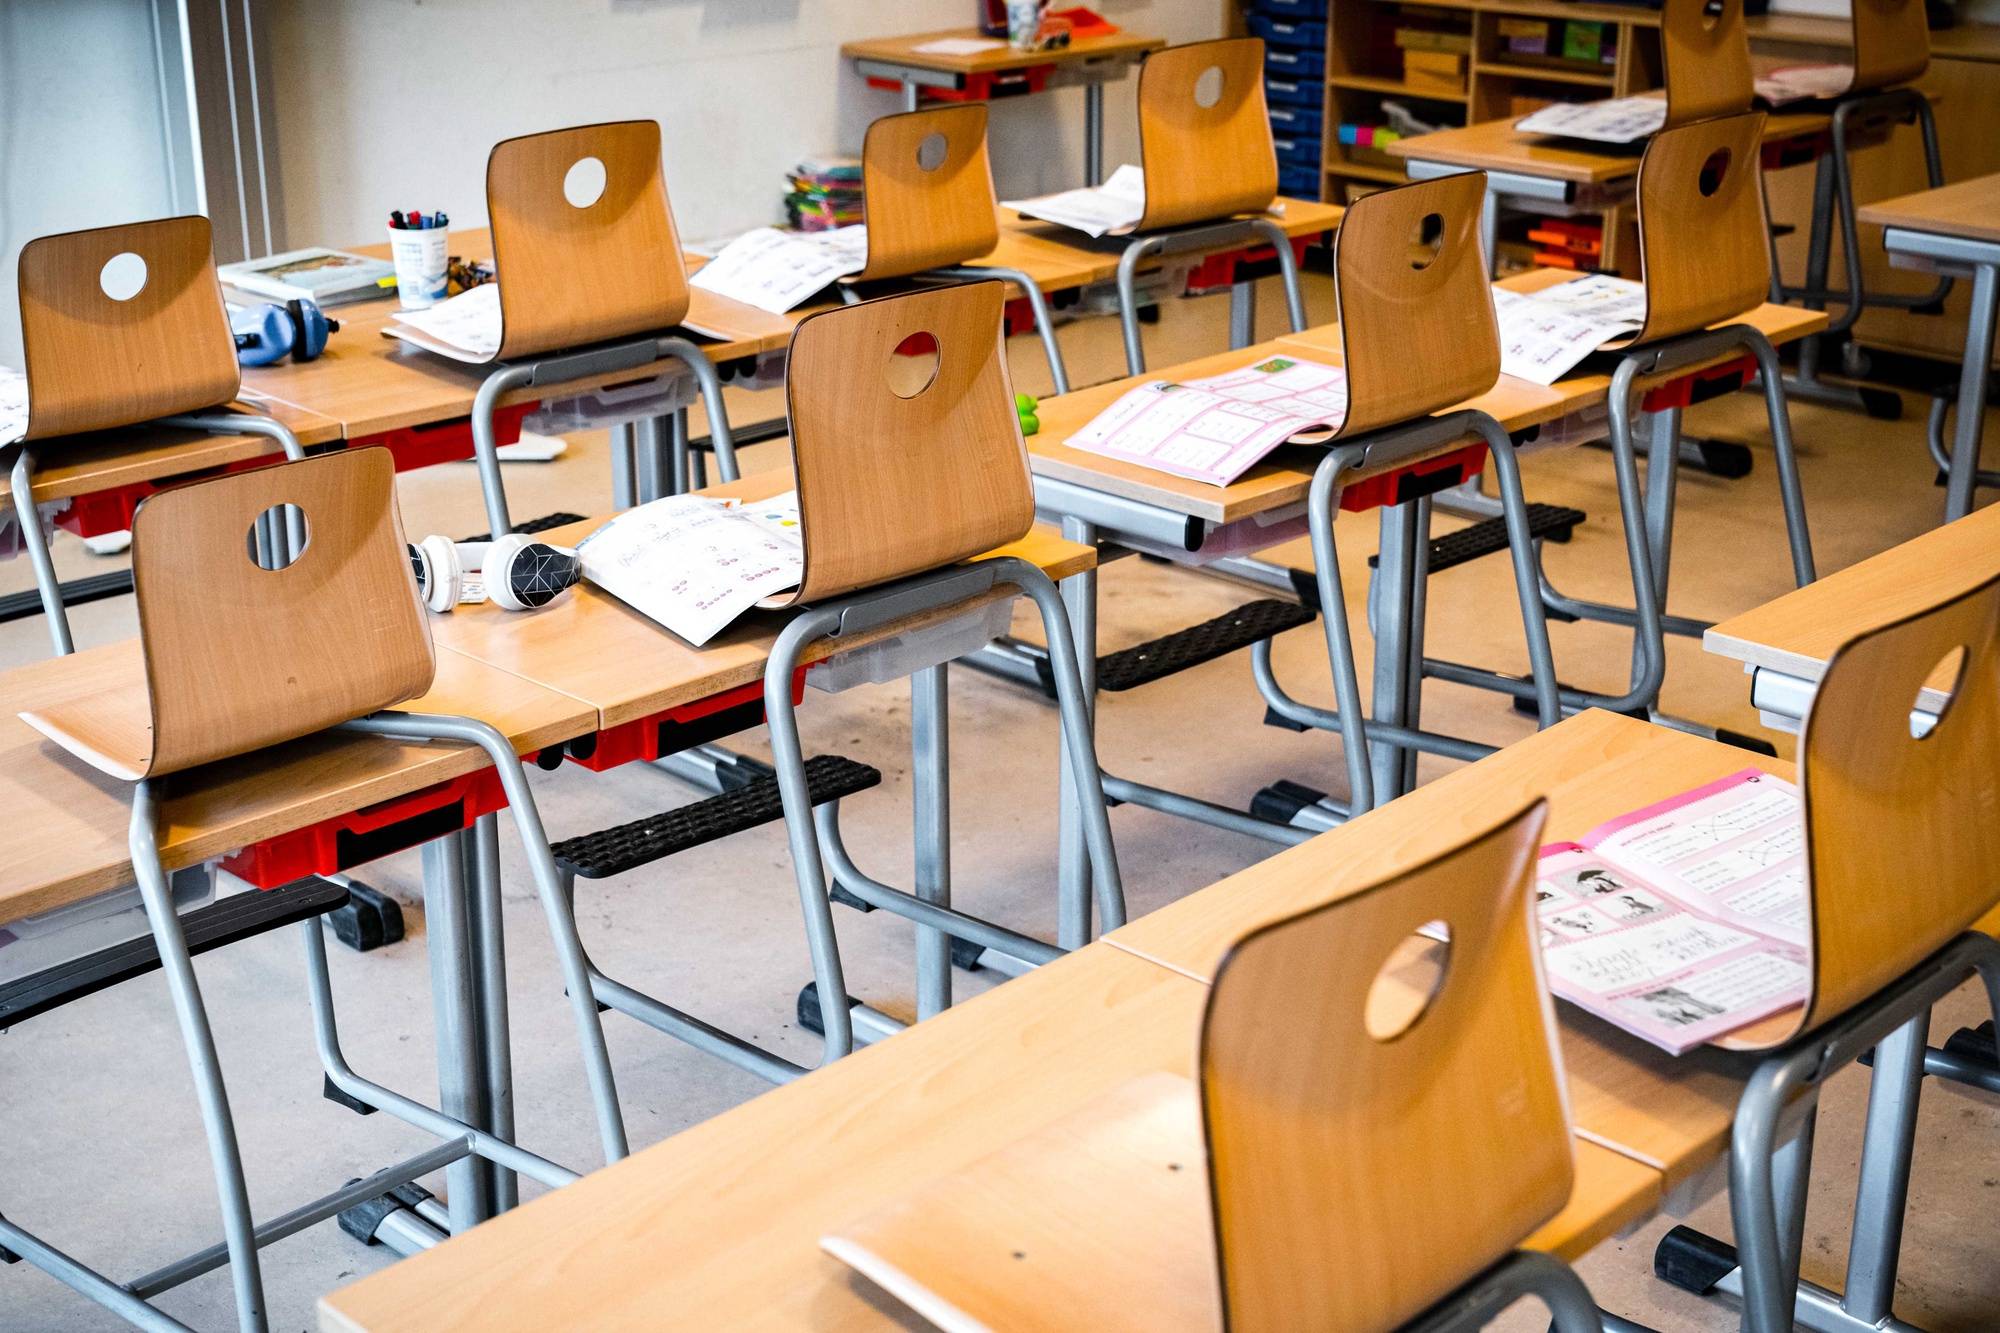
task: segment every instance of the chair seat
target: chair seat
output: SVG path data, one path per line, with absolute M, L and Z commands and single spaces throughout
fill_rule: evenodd
M 141 642 L 136 638 L 80 652 L 69 658 L 80 681 L 88 682 L 57 703 L 19 713 L 20 719 L 76 757 L 112 777 L 135 782 L 146 776 L 153 756 L 153 729 Z

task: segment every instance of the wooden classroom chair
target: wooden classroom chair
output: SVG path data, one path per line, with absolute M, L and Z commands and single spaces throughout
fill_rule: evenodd
M 55 651 L 64 655 L 74 650 L 60 586 L 32 495 L 35 461 L 77 435 L 151 422 L 215 433 L 256 433 L 277 440 L 291 459 L 304 457 L 298 441 L 285 425 L 263 414 L 219 412 L 240 390 L 240 371 L 213 261 L 209 220 L 197 214 L 44 236 L 26 242 L 18 257 L 18 292 L 29 419 L 10 474 L 13 507 L 28 551 Z
M 799 321 L 790 349 L 786 404 L 805 560 L 801 580 L 763 670 L 764 708 L 813 974 L 826 1061 L 848 1054 L 855 1039 L 830 905 L 827 860 L 832 858 L 839 886 L 869 904 L 909 918 L 918 925 L 918 1016 L 927 1017 L 949 1004 L 950 936 L 1038 964 L 1061 954 L 1057 947 L 951 909 L 929 886 L 921 863 L 918 894 L 891 888 L 852 866 L 828 805 L 815 809 L 813 780 L 802 751 L 791 685 L 807 648 L 819 641 L 919 617 L 934 623 L 945 613 L 979 613 L 1007 589 L 1033 598 L 1049 638 L 1061 722 L 1063 763 L 1074 785 L 1100 912 L 1108 930 L 1124 920 L 1124 904 L 1071 630 L 1061 599 L 1041 568 L 997 549 L 1026 535 L 1034 523 L 1033 492 L 1002 341 L 1005 285 L 986 281 L 928 288 L 820 311 Z M 948 809 L 949 776 L 943 747 L 923 740 L 945 734 L 946 659 L 965 651 L 912 641 L 877 670 L 912 680 L 913 779 L 920 807 Z M 598 997 L 613 1008 L 776 1082 L 805 1073 L 803 1066 L 735 1034 L 727 1033 L 595 971 Z M 656 841 L 592 873 L 594 879 L 635 869 L 677 850 Z M 930 363 L 928 379 L 899 380 L 911 352 Z M 622 841 L 650 820 L 592 836 Z
M 1664 0 L 1659 13 L 1663 80 L 1667 110 L 1666 127 L 1750 110 L 1753 98 L 1753 77 L 1742 0 Z
M 988 108 L 982 101 L 888 115 L 871 122 L 864 138 L 862 160 L 864 222 L 868 227 L 866 268 L 841 283 L 842 296 L 849 301 L 860 299 L 862 287 L 927 276 L 973 280 L 997 278 L 1010 282 L 1030 304 L 1057 394 L 1069 392 L 1069 383 L 1046 294 L 1032 277 L 1019 269 L 977 261 L 993 253 L 999 241 L 998 208 L 987 149 Z
M 1616 607 L 1562 595 L 1542 576 L 1549 607 L 1563 614 L 1634 627 L 1633 673 L 1627 692 L 1614 700 L 1588 695 L 1566 702 L 1626 709 L 1655 707 L 1665 670 L 1665 632 L 1700 637 L 1708 623 L 1665 614 L 1682 408 L 1669 406 L 1652 412 L 1644 493 L 1638 480 L 1635 422 L 1638 394 L 1688 368 L 1714 364 L 1731 353 L 1755 359 L 1761 380 L 1795 578 L 1801 587 L 1816 577 L 1781 367 L 1768 338 L 1738 317 L 1762 304 L 1771 278 L 1759 156 L 1763 113 L 1752 112 L 1677 125 L 1654 135 L 1643 154 L 1637 184 L 1638 227 L 1646 312 L 1641 329 L 1606 347 L 1614 362 L 1609 398 L 1610 440 L 1635 589 L 1634 607 Z
M 1569 1199 L 1574 1166 L 1551 1004 L 1541 977 L 1528 891 L 1546 807 L 1539 800 L 1435 858 L 1330 902 L 1255 928 L 1232 945 L 1214 980 L 1198 1032 L 1197 1082 L 1162 1072 L 1125 1084 L 1084 1109 L 825 1238 L 822 1246 L 943 1328 L 1327 1329 L 1476 1328 L 1525 1293 L 1542 1298 L 1565 1333 L 1600 1327 L 1587 1290 L 1560 1260 L 1514 1248 Z
M 470 418 L 490 534 L 512 532 L 492 417 L 502 395 L 524 386 L 555 383 L 616 369 L 642 370 L 664 360 L 680 361 L 697 381 L 722 479 L 739 476 L 718 373 L 697 344 L 677 331 L 691 302 L 684 257 L 664 186 L 658 122 L 637 119 L 554 130 L 501 141 L 488 156 L 486 194 L 499 290 L 501 335 L 492 370 L 479 387 Z M 636 437 L 660 472 L 668 446 L 654 420 Z M 633 456 L 635 428 L 629 423 L 612 427 L 613 459 Z M 686 453 L 685 409 L 671 415 L 672 450 Z M 545 517 L 524 525 L 532 529 L 555 524 Z
M 338 729 L 416 741 L 456 740 L 480 747 L 497 769 L 544 902 L 562 890 L 519 758 L 498 730 L 469 718 L 395 712 L 431 686 L 436 661 L 394 503 L 394 461 L 387 450 L 370 447 L 235 473 L 162 492 L 143 501 L 134 519 L 133 564 L 141 634 L 129 647 L 96 660 L 94 689 L 20 716 L 54 743 L 112 779 L 132 783 L 131 859 L 191 1066 L 217 1182 L 241 1325 L 265 1327 L 256 1234 L 221 1068 L 158 848 L 157 797 L 161 785 L 214 764 Z M 572 1171 L 361 1077 L 340 1057 L 319 915 L 345 900 L 342 892 L 302 918 L 317 1037 L 328 1077 L 348 1098 L 465 1145 L 467 1151 L 553 1185 L 575 1179 Z M 49 1247 L 11 1222 L 0 1221 L 0 1243 L 144 1327 L 178 1327 L 136 1294 Z M 610 1071 L 575 937 L 557 935 L 592 1083 L 601 1105 L 611 1097 Z M 271 560 L 253 555 L 260 520 L 282 506 L 303 538 Z M 197 1255 L 141 1286 L 152 1296 L 225 1261 Z M 289 1216 L 330 1217 L 352 1192 L 342 1190 Z M 623 1139 L 605 1124 L 607 1156 L 623 1155 Z M 257 652 L 243 652 L 241 630 L 257 627 Z
M 1533 571 L 1536 550 L 1511 439 L 1488 413 L 1458 406 L 1494 387 L 1502 358 L 1478 232 L 1485 173 L 1469 172 L 1378 191 L 1350 205 L 1334 238 L 1337 323 L 1299 341 L 1322 346 L 1346 368 L 1347 412 L 1314 472 L 1308 503 L 1315 581 L 1338 704 L 1337 716 L 1285 696 L 1272 675 L 1266 695 L 1287 717 L 1342 734 L 1349 776 L 1349 813 L 1362 813 L 1403 790 L 1399 775 L 1423 749 L 1469 758 L 1488 751 L 1469 742 L 1364 719 L 1334 533 L 1343 488 L 1473 443 L 1485 445 L 1498 476 L 1541 724 L 1557 721 L 1557 689 L 1543 608 Z M 1405 651 L 1413 641 L 1422 602 L 1414 550 L 1427 540 L 1430 491 L 1405 472 L 1382 507 L 1381 591 L 1375 628 L 1378 656 Z M 1269 639 L 1254 644 L 1259 672 L 1271 675 Z
M 1143 374 L 1145 364 L 1138 323 L 1137 268 L 1149 256 L 1210 249 L 1228 233 L 1272 244 L 1279 263 L 1293 333 L 1307 326 L 1292 243 L 1267 212 L 1277 196 L 1277 165 L 1263 89 L 1264 45 L 1261 38 L 1243 37 L 1190 43 L 1150 53 L 1141 67 L 1137 90 L 1139 131 L 1146 200 L 1143 215 L 1120 255 L 1117 287 L 1129 375 Z
M 2000 1013 L 2000 943 L 1971 927 L 2000 900 L 2000 761 L 2000 578 L 1991 578 L 1916 613 L 1857 635 L 1832 655 L 1808 713 L 1799 751 L 1809 888 L 1811 980 L 1805 1003 L 1718 1044 L 1768 1052 L 1747 1082 L 1737 1108 L 1729 1160 L 1731 1205 L 1747 1327 L 1791 1328 L 1795 1300 L 1802 1325 L 1817 1329 L 1894 1326 L 1891 1311 L 1932 1005 L 1970 976 L 1978 976 L 1996 1013 Z M 1798 1271 L 1818 1090 L 1827 1079 L 1873 1049 L 1873 1073 L 1845 1282 L 1841 1294 L 1798 1282 Z M 1910 716 L 1920 690 L 1939 668 L 1956 662 L 1956 682 L 1934 726 L 1920 735 Z M 1698 1255 L 1715 1251 L 1715 1243 L 1680 1227 L 1662 1244 Z

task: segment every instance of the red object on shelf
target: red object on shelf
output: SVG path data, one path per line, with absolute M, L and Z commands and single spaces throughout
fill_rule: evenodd
M 1758 370 L 1754 357 L 1746 354 L 1729 362 L 1690 373 L 1646 391 L 1642 397 L 1642 410 L 1652 412 L 1675 408 L 1684 408 L 1745 387 Z
M 956 102 L 993 100 L 1010 96 L 1038 93 L 1042 91 L 1055 67 L 1051 65 L 1038 65 L 1019 69 L 971 72 L 964 75 L 964 87 L 955 89 L 919 85 L 922 98 Z M 871 76 L 866 80 L 870 87 L 899 92 L 904 85 L 898 80 Z
M 1361 512 L 1372 508 L 1399 503 L 1433 493 L 1477 476 L 1483 469 L 1489 447 L 1482 441 L 1450 452 L 1344 486 L 1340 498 L 1340 509 L 1350 512 Z
M 763 686 L 760 680 L 601 731 L 596 737 L 594 746 L 586 755 L 568 754 L 568 760 L 599 773 L 631 762 L 647 762 L 734 731 L 760 724 L 763 720 Z M 745 712 L 740 723 L 718 733 L 693 725 L 738 708 Z M 662 745 L 663 730 L 672 725 L 690 726 L 697 736 L 683 745 Z M 802 702 L 806 668 L 800 667 L 794 673 L 791 692 L 794 705 Z
M 1185 291 L 1194 294 L 1229 287 L 1235 283 L 1237 266 L 1275 259 L 1276 250 L 1271 245 L 1264 245 L 1208 256 L 1190 271 Z M 1295 261 L 1302 264 L 1312 236 L 1290 238 Z
M 506 808 L 506 797 L 497 770 L 487 767 L 443 783 L 260 842 L 222 860 L 223 868 L 260 889 L 273 889 L 311 875 L 332 874 L 471 826 L 480 817 Z
M 1046 14 L 1047 18 L 1063 20 L 1069 23 L 1073 38 L 1095 38 L 1112 36 L 1123 30 L 1120 27 L 1088 7 L 1077 6 L 1072 8 L 1048 10 Z

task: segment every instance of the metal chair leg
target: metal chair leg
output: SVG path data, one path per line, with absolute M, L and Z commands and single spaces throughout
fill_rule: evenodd
M 237 1306 L 239 1327 L 249 1333 L 261 1333 L 267 1326 L 255 1229 L 239 1147 L 211 1030 L 158 850 L 153 793 L 143 779 L 134 787 L 129 842 L 137 880 L 190 1063 L 214 1171 Z
M 1758 364 L 1778 472 L 1781 498 L 1796 581 L 1800 587 L 1815 580 L 1816 574 L 1789 411 L 1777 353 L 1761 331 L 1744 328 L 1743 340 Z
M 1364 718 L 1334 534 L 1334 523 L 1338 510 L 1341 474 L 1349 464 L 1339 451 L 1331 451 L 1317 467 L 1309 490 L 1308 521 L 1326 645 L 1337 701 L 1350 788 L 1348 809 L 1358 815 L 1375 807 L 1375 790 Z

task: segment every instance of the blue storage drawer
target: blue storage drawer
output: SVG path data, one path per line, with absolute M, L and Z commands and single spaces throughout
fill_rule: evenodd
M 1297 50 L 1325 51 L 1327 28 L 1323 21 L 1296 22 L 1268 15 L 1253 13 L 1247 17 L 1247 25 L 1251 34 L 1263 38 L 1268 48 L 1275 47 Z
M 1321 191 L 1320 169 L 1317 165 L 1311 167 L 1289 166 L 1281 162 L 1278 175 L 1279 192 L 1283 195 L 1296 198 L 1318 199 Z
M 1323 49 L 1293 49 L 1278 47 L 1266 47 L 1265 64 L 1267 79 L 1295 80 L 1320 80 L 1325 76 L 1325 53 Z
M 1317 102 L 1309 106 L 1283 104 L 1270 98 L 1267 90 L 1267 111 L 1274 135 L 1285 137 L 1317 137 L 1321 135 L 1324 117 L 1323 106 Z
M 1252 0 L 1251 10 L 1253 14 L 1260 14 L 1290 22 L 1306 20 L 1324 21 L 1328 13 L 1328 0 Z
M 1288 166 L 1301 166 L 1317 169 L 1322 159 L 1320 138 L 1297 138 L 1274 136 L 1274 146 L 1281 171 Z
M 1324 106 L 1324 84 L 1316 79 L 1303 80 L 1266 73 L 1265 84 L 1267 103 L 1273 106 L 1304 107 L 1318 113 Z

